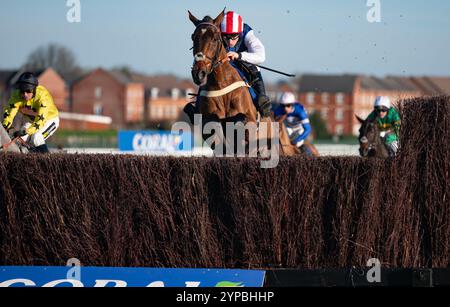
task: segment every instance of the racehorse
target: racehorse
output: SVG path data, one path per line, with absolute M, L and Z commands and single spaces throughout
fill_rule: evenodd
M 209 122 L 217 122 L 223 125 L 228 122 L 235 123 L 241 122 L 245 124 L 250 123 L 259 123 L 259 127 L 258 132 L 254 134 L 258 140 L 272 138 L 272 132 L 271 125 L 261 125 L 261 123 L 272 123 L 271 118 L 266 118 L 259 121 L 258 111 L 254 105 L 248 88 L 249 86 L 242 78 L 238 72 L 229 62 L 222 38 L 220 27 L 226 11 L 223 11 L 214 19 L 208 16 L 199 21 L 190 11 L 188 11 L 190 19 L 196 28 L 192 35 L 193 45 L 194 64 L 191 71 L 193 80 L 200 88 L 199 96 L 197 100 L 202 118 L 203 126 Z M 280 139 L 281 147 L 280 154 L 289 155 L 298 154 L 299 152 L 281 132 Z M 205 140 L 212 134 L 203 134 Z M 246 138 L 247 142 L 257 141 Z M 214 149 L 215 143 L 209 145 Z
M 11 140 L 10 136 L 4 128 L 4 127 L 0 125 L 0 152 L 9 152 L 28 153 L 28 152 L 33 150 L 33 146 L 30 146 L 32 145 L 26 143 L 21 137 L 16 137 Z
M 383 141 L 380 136 L 380 132 L 376 120 L 372 120 L 368 119 L 364 120 L 356 115 L 357 120 L 362 124 L 359 130 L 359 135 L 358 139 L 360 144 L 359 152 L 362 157 L 368 157 L 387 158 L 389 155 L 388 151 Z

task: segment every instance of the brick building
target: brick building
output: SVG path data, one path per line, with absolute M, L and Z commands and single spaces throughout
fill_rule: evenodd
M 346 135 L 351 134 L 353 129 L 352 124 L 354 116 L 354 94 L 358 89 L 359 80 L 357 75 L 302 75 L 299 81 L 299 99 L 304 105 L 306 109 L 309 113 L 317 112 L 327 124 L 328 131 L 332 134 L 341 135 Z
M 357 135 L 360 125 L 356 119 L 355 115 L 365 118 L 373 109 L 373 104 L 377 96 L 389 96 L 394 103 L 401 99 L 410 98 L 423 95 L 425 91 L 416 85 L 413 78 L 407 78 L 391 76 L 384 78 L 379 78 L 371 76 L 353 75 L 302 75 L 298 84 L 299 100 L 303 102 L 306 108 L 310 112 L 318 112 L 326 122 L 329 133 L 336 135 Z M 447 83 L 441 80 L 441 87 L 444 88 Z M 450 81 L 450 77 L 445 79 Z
M 49 90 L 58 109 L 63 112 L 68 111 L 69 107 L 69 92 L 67 88 L 65 80 L 52 68 L 47 69 L 42 71 L 37 72 L 39 83 Z
M 112 126 L 118 128 L 131 124 L 141 123 L 144 119 L 144 99 L 145 93 L 143 84 L 133 81 L 129 76 L 124 73 L 113 71 L 109 71 L 99 68 L 72 84 L 72 102 L 70 111 L 75 113 L 97 115 L 110 117 L 112 120 Z
M 145 113 L 147 116 L 147 121 L 152 124 L 164 122 L 169 122 L 178 120 L 182 115 L 183 109 L 187 102 L 192 99 L 191 93 L 196 94 L 198 89 L 196 85 L 192 81 L 185 79 L 180 79 L 172 75 L 164 75 L 150 76 L 139 74 L 132 74 L 132 78 L 135 82 L 139 82 L 143 84 L 145 89 Z
M 112 118 L 112 126 L 118 128 L 140 124 L 149 123 L 156 124 L 164 122 L 177 121 L 180 117 L 184 106 L 190 98 L 189 93 L 196 93 L 197 90 L 193 83 L 188 80 L 183 80 L 171 75 L 163 75 L 151 76 L 124 71 L 112 70 L 106 70 L 99 68 L 74 83 L 72 87 L 72 112 L 105 116 Z

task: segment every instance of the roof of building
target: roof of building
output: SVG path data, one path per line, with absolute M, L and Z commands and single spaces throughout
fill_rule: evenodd
M 119 83 L 124 84 L 134 83 L 131 76 L 127 73 L 122 71 L 114 70 L 108 70 L 106 72 L 112 75 Z
M 419 89 L 416 84 L 411 80 L 411 77 L 390 76 L 389 76 L 388 76 L 384 79 L 396 83 L 400 86 L 397 88 L 410 91 L 420 91 L 420 87 Z
M 408 79 L 406 78 L 390 76 L 384 78 L 380 78 L 372 76 L 360 76 L 361 84 L 361 88 L 368 90 L 375 90 L 398 91 L 418 91 L 417 87 L 410 81 L 405 81 Z
M 437 87 L 439 91 L 437 94 L 442 94 L 449 95 L 450 93 L 450 77 L 426 77 L 429 81 Z
M 389 88 L 386 83 L 385 83 L 380 79 L 376 77 L 370 76 L 360 76 L 360 85 L 361 89 L 368 90 L 389 90 Z
M 356 80 L 358 76 L 356 75 L 344 74 L 346 75 L 325 75 L 305 74 L 300 77 L 299 84 L 299 92 L 317 92 L 340 93 L 349 93 L 353 92 Z
M 173 75 L 147 75 L 134 73 L 130 76 L 134 82 L 138 82 L 143 83 L 145 88 L 149 90 L 153 88 L 158 88 L 160 93 L 163 95 L 166 94 L 170 94 L 172 89 L 177 88 L 183 90 L 193 90 L 198 87 L 191 81 L 187 79 L 181 79 Z
M 427 95 L 438 95 L 443 94 L 441 89 L 440 89 L 438 85 L 434 84 L 430 78 L 426 77 L 412 77 L 411 79 L 414 83 L 421 91 L 422 92 Z

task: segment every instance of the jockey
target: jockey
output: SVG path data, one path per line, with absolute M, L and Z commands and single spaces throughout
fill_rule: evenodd
M 265 60 L 265 49 L 262 43 L 255 35 L 254 31 L 248 25 L 243 23 L 242 17 L 238 14 L 231 11 L 226 13 L 222 22 L 221 27 L 222 39 L 227 52 L 231 65 L 235 67 L 241 75 L 252 86 L 253 94 L 257 97 L 252 97 L 256 108 L 263 118 L 270 116 L 271 104 L 270 99 L 266 94 L 265 88 L 261 72 L 254 64 L 262 64 Z M 189 117 L 192 123 L 195 112 L 199 113 L 198 96 L 195 103 L 190 102 L 185 106 L 184 111 Z M 248 62 L 244 63 L 237 60 Z
M 376 98 L 374 105 L 374 111 L 370 113 L 367 119 L 373 120 L 377 121 L 380 132 L 380 136 L 388 150 L 390 156 L 395 156 L 398 150 L 399 143 L 398 139 L 401 122 L 400 116 L 398 112 L 391 104 L 389 97 L 385 96 L 380 96 Z
M 12 93 L 8 106 L 5 110 L 4 117 L 2 125 L 8 132 L 11 128 L 14 120 L 19 111 L 23 114 L 23 123 L 20 123 L 20 129 L 14 132 L 13 137 L 20 137 L 27 142 L 29 138 L 31 144 L 36 148 L 37 152 L 44 153 L 49 152 L 45 140 L 49 138 L 56 131 L 59 126 L 59 122 L 58 111 L 48 90 L 39 84 L 38 79 L 32 73 L 26 72 L 21 75 L 16 83 L 16 88 Z
M 314 155 L 308 147 L 309 146 L 304 146 L 305 141 L 312 131 L 309 119 L 307 113 L 302 104 L 297 101 L 294 94 L 290 92 L 285 92 L 281 97 L 280 101 L 280 105 L 275 109 L 274 114 L 276 121 L 283 121 L 286 127 L 290 139 L 292 144 L 296 146 L 310 156 Z
M 226 13 L 221 25 L 222 38 L 230 60 L 233 66 L 237 67 L 244 75 L 245 79 L 249 82 L 256 93 L 256 99 L 255 106 L 260 113 L 262 117 L 268 117 L 270 114 L 271 103 L 269 98 L 266 94 L 265 88 L 261 72 L 255 64 L 262 64 L 265 60 L 265 48 L 261 41 L 256 36 L 253 29 L 248 25 L 243 22 L 242 16 L 232 11 Z M 233 60 L 241 60 L 248 63 L 245 63 Z

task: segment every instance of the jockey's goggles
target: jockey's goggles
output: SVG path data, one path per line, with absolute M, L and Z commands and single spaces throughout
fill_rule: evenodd
M 240 37 L 238 36 L 241 34 L 223 34 L 222 37 L 226 40 L 234 40 Z
M 27 93 L 34 93 L 34 89 L 22 89 L 21 92 L 22 94 Z
M 388 112 L 389 109 L 385 107 L 376 107 L 375 110 L 380 113 L 383 112 Z

